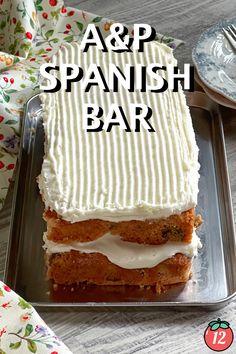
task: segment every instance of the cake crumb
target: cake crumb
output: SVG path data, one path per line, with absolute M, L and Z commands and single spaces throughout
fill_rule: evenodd
M 156 283 L 156 285 L 155 289 L 157 294 L 160 294 L 161 292 L 161 288 L 158 283 L 157 285 Z

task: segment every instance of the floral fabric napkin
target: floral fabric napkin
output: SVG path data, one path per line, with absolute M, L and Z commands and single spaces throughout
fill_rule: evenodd
M 25 102 L 32 96 L 39 92 L 38 78 L 39 76 L 39 68 L 42 63 L 49 60 L 63 42 L 67 42 L 78 41 L 83 34 L 88 23 L 95 23 L 101 30 L 104 36 L 109 31 L 112 21 L 80 10 L 65 7 L 63 1 L 59 0 L 0 0 L 0 210 L 3 205 L 8 188 L 9 183 L 12 177 L 16 162 L 19 146 L 21 122 Z M 178 40 L 158 34 L 156 39 L 165 43 L 174 49 L 182 42 Z
M 32 306 L 14 292 L 7 286 L 4 283 L 0 282 L 0 354 L 25 354 L 29 353 L 46 354 L 72 354 L 72 352 L 68 349 L 45 323 L 40 317 Z

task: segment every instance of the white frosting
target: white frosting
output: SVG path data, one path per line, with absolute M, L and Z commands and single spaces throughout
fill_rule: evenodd
M 197 255 L 198 248 L 202 247 L 200 240 L 194 231 L 191 243 L 176 242 L 170 241 L 162 245 L 147 245 L 124 241 L 118 235 L 112 235 L 108 233 L 94 241 L 88 242 L 75 242 L 64 244 L 54 242 L 47 239 L 47 234 L 44 232 L 44 241 L 45 243 L 44 248 L 48 254 L 69 252 L 69 251 L 74 250 L 86 253 L 100 253 L 107 257 L 112 263 L 126 269 L 150 268 L 173 256 L 178 253 L 182 253 L 189 257 L 192 257 Z
M 45 155 L 39 180 L 39 185 L 47 208 L 54 210 L 64 219 L 73 222 L 95 218 L 113 221 L 167 217 L 172 214 L 185 211 L 195 206 L 197 201 L 199 173 L 198 152 L 190 115 L 182 88 L 177 93 L 168 90 L 163 93 L 139 92 L 130 93 L 120 86 L 118 93 L 103 93 L 98 87 L 94 87 L 87 93 L 81 89 L 80 83 L 73 83 L 71 94 L 61 90 L 55 93 L 44 93 L 40 95 L 43 105 L 45 137 Z M 155 42 L 146 44 L 144 53 L 118 53 L 112 52 L 104 53 L 95 47 L 90 47 L 87 53 L 83 53 L 77 43 L 69 44 L 60 49 L 52 61 L 59 66 L 63 63 L 74 63 L 82 67 L 85 73 L 91 63 L 98 63 L 107 79 L 109 61 L 113 63 L 123 71 L 125 63 L 133 65 L 141 64 L 146 66 L 152 63 L 176 64 L 171 49 L 164 45 Z M 143 129 L 139 132 L 126 132 L 118 127 L 113 127 L 111 132 L 87 132 L 82 129 L 82 108 L 85 103 L 95 103 L 103 108 L 106 114 L 111 103 L 116 103 L 123 107 L 128 121 L 130 122 L 129 111 L 130 103 L 144 103 L 151 107 L 153 112 L 150 122 L 156 133 Z

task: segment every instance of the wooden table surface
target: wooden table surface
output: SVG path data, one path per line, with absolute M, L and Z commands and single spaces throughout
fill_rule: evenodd
M 155 308 L 145 309 L 120 309 L 116 308 L 84 309 L 76 312 L 73 310 L 44 312 L 40 310 L 40 314 L 47 323 L 68 346 L 72 352 L 80 354 L 91 353 L 111 354 L 116 353 L 124 354 L 139 353 L 194 353 L 212 353 L 205 345 L 203 339 L 203 333 L 209 321 L 220 317 L 230 322 L 232 327 L 236 332 L 236 299 L 223 309 L 214 312 L 200 311 L 192 308 L 188 311 L 161 311 Z M 191 62 L 191 51 L 199 36 L 205 29 L 222 19 L 236 16 L 236 6 L 235 0 L 201 0 L 197 1 L 181 0 L 141 0 L 83 0 L 78 2 L 74 0 L 66 0 L 66 5 L 76 7 L 128 24 L 140 22 L 152 24 L 158 31 L 184 40 L 185 44 L 176 50 L 176 56 L 180 63 Z M 229 170 L 235 219 L 236 221 L 236 111 L 221 107 L 223 117 Z M 4 259 L 9 228 L 11 200 L 11 194 L 9 194 L 6 204 L 0 215 L 0 272 L 4 267 Z M 235 349 L 229 349 L 227 353 L 235 353 Z

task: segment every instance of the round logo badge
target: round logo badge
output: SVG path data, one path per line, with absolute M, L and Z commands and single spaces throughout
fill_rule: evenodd
M 232 329 L 230 328 L 230 324 L 226 321 L 222 321 L 219 318 L 215 321 L 211 321 L 206 329 L 204 333 L 204 339 L 207 346 L 212 350 L 218 352 L 223 351 L 229 348 L 233 342 L 234 336 Z

